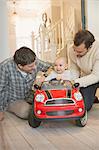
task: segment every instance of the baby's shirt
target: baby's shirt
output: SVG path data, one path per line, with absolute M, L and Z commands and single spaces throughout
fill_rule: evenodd
M 50 80 L 58 77 L 59 76 L 60 76 L 62 80 L 70 80 L 70 81 L 75 79 L 75 77 L 71 71 L 69 70 L 65 70 L 63 73 L 59 74 L 54 71 L 51 72 L 45 79 L 45 81 L 50 81 Z

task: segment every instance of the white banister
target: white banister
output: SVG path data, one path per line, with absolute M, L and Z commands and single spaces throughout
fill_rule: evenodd
M 73 8 L 69 8 L 67 15 L 67 20 L 66 18 L 65 23 L 63 19 L 61 19 L 53 25 L 51 27 L 51 25 L 46 28 L 40 32 L 41 33 L 33 37 L 33 48 L 35 51 L 38 57 L 43 60 L 48 60 L 48 59 L 52 61 L 54 61 L 55 57 L 57 57 L 61 52 L 64 48 L 65 46 L 68 49 L 72 43 L 73 41 L 73 37 L 75 33 L 75 9 Z

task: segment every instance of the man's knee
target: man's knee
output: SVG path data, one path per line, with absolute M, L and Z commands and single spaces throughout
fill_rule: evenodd
M 17 116 L 23 119 L 27 119 L 29 114 L 30 108 L 31 110 L 31 105 L 24 101 L 19 101 L 15 102 L 9 105 L 8 110 L 8 111 L 13 113 Z
M 19 108 L 21 109 L 17 112 L 16 113 L 17 116 L 24 119 L 28 119 L 29 112 L 31 108 L 31 105 L 27 103 L 23 103 L 22 105 L 23 106 Z

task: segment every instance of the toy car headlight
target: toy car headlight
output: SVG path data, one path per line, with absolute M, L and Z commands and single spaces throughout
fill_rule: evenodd
M 78 93 L 74 93 L 74 96 L 76 100 L 82 100 L 83 98 L 80 92 L 76 92 Z
M 37 94 L 35 98 L 36 101 L 39 102 L 43 102 L 45 98 L 46 97 L 42 94 Z

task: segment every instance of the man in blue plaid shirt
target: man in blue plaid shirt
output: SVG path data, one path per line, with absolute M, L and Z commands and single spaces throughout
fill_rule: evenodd
M 37 58 L 34 52 L 30 49 L 26 47 L 22 47 L 16 51 L 13 58 L 9 58 L 4 61 L 1 63 L 0 64 L 0 120 L 3 120 L 4 116 L 4 112 L 6 109 L 11 112 L 22 118 L 26 119 L 28 116 L 29 111 L 31 106 L 27 101 L 30 95 L 33 83 L 35 81 L 38 71 L 45 71 L 50 67 L 50 63 L 46 63 L 38 59 Z

